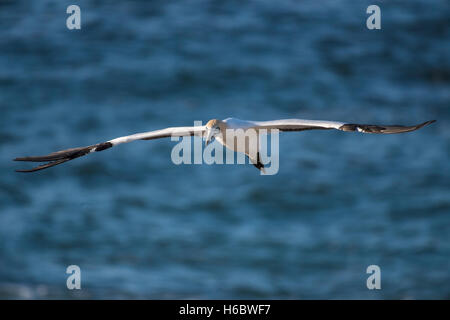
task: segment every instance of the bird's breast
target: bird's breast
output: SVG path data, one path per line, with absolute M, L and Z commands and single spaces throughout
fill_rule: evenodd
M 248 153 L 249 149 L 258 148 L 258 132 L 255 130 L 233 130 L 227 129 L 225 134 L 217 136 L 216 139 L 223 145 L 227 148 L 234 151 Z

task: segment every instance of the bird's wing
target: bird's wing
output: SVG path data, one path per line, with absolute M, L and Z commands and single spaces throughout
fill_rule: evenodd
M 298 131 L 320 129 L 335 129 L 343 131 L 354 131 L 366 133 L 380 133 L 385 134 L 400 133 L 412 131 L 422 128 L 422 127 L 435 122 L 435 120 L 427 121 L 420 124 L 411 126 L 393 125 L 380 125 L 358 124 L 333 121 L 308 120 L 298 119 L 283 119 L 285 120 L 261 121 L 244 121 L 247 123 L 251 123 L 255 129 L 277 129 L 281 131 Z
M 174 136 L 202 136 L 206 126 L 196 126 L 194 127 L 175 127 L 125 136 L 121 137 L 97 144 L 84 147 L 73 148 L 54 152 L 44 156 L 36 156 L 20 157 L 13 160 L 16 161 L 41 162 L 48 162 L 44 164 L 28 170 L 15 170 L 18 172 L 32 172 L 48 168 L 91 153 L 105 150 L 120 144 L 132 142 L 138 140 L 150 140 Z

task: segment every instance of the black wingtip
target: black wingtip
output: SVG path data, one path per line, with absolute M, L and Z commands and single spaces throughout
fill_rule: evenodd
M 32 169 L 28 169 L 14 170 L 17 172 L 28 173 L 37 171 L 52 167 L 63 163 L 68 161 L 72 159 L 59 159 L 61 160 L 52 161 L 33 168 Z
M 427 121 L 417 126 L 417 129 L 419 129 L 423 127 L 433 123 L 437 121 L 435 120 L 429 120 L 431 121 Z
M 114 145 L 110 142 L 106 142 L 84 147 L 73 148 L 59 151 L 43 156 L 35 156 L 19 157 L 12 160 L 15 161 L 42 162 L 48 162 L 46 163 L 31 169 L 21 170 L 16 170 L 16 172 L 33 172 L 41 170 L 55 166 L 65 162 L 88 154 L 93 151 L 93 152 L 102 151 L 110 148 Z
M 32 172 L 34 171 L 31 169 L 29 170 L 15 170 L 15 172 L 23 173 Z
M 94 145 L 92 146 L 75 148 L 58 151 L 44 156 L 36 156 L 18 157 L 12 160 L 17 161 L 40 162 L 47 162 L 32 169 L 16 170 L 16 172 L 33 172 L 41 170 L 52 167 L 65 162 L 85 155 L 91 152 L 91 150 L 97 147 L 99 145 Z

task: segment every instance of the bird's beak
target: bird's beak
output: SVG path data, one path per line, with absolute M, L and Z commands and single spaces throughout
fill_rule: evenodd
M 210 143 L 213 136 L 213 131 L 210 127 L 209 129 L 207 129 L 206 135 L 205 146 L 206 146 Z

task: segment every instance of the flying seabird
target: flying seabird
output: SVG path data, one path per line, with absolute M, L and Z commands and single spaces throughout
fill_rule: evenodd
M 214 119 L 209 121 L 204 126 L 182 127 L 174 127 L 130 135 L 117 138 L 104 142 L 88 146 L 68 149 L 54 152 L 44 156 L 34 156 L 20 157 L 13 160 L 16 161 L 41 162 L 48 162 L 34 168 L 26 170 L 15 170 L 18 172 L 32 172 L 52 167 L 68 161 L 91 153 L 105 150 L 123 143 L 132 142 L 138 140 L 150 140 L 169 137 L 193 136 L 197 136 L 206 138 L 206 145 L 213 139 L 217 139 L 221 144 L 230 149 L 237 152 L 243 152 L 248 156 L 252 164 L 260 170 L 264 170 L 264 165 L 260 160 L 257 141 L 251 145 L 240 146 L 230 142 L 229 133 L 239 131 L 245 133 L 248 129 L 253 129 L 259 137 L 260 130 L 265 129 L 269 134 L 271 129 L 276 129 L 280 131 L 298 131 L 319 129 L 323 130 L 334 129 L 345 131 L 353 131 L 365 133 L 390 134 L 414 131 L 435 122 L 435 120 L 427 121 L 420 124 L 411 126 L 391 125 L 379 125 L 357 124 L 332 121 L 309 120 L 299 119 L 288 119 L 268 121 L 249 121 L 232 118 L 228 118 L 223 120 Z

